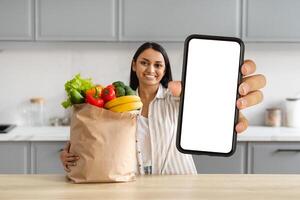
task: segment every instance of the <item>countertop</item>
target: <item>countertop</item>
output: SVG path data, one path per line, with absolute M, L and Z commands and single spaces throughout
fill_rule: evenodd
M 209 174 L 211 175 L 203 174 L 199 175 L 176 175 L 154 176 L 138 176 L 136 181 L 125 183 L 109 183 L 75 184 L 68 182 L 64 176 L 60 175 L 0 175 L 0 199 L 11 200 L 25 199 L 36 200 L 64 199 L 81 200 L 85 199 L 92 200 L 106 199 L 113 200 L 124 199 L 122 200 L 147 199 L 187 199 L 234 200 L 256 200 L 265 199 L 280 200 L 284 199 L 293 200 L 300 200 L 300 175 L 287 175 L 229 174 Z
M 6 134 L 0 134 L 0 141 L 65 141 L 69 140 L 70 127 L 66 126 L 65 127 L 17 127 L 13 129 L 13 130 Z M 238 135 L 238 141 L 300 141 L 300 128 L 296 128 L 278 127 L 278 128 L 259 126 L 251 126 L 243 133 Z
M 34 127 L 18 126 L 10 131 L 9 133 L 4 134 L 0 134 L 0 141 L 65 141 L 69 140 L 70 128 L 69 126 L 64 126 L 54 127 L 50 126 L 38 127 Z

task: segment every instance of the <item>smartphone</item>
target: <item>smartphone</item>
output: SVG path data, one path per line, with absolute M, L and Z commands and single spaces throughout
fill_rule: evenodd
M 236 145 L 236 135 L 235 126 L 238 121 L 238 110 L 236 106 L 236 101 L 239 97 L 238 88 L 242 78 L 241 72 L 244 56 L 244 44 L 240 38 L 203 35 L 189 35 L 185 41 L 184 46 L 184 54 L 182 76 L 182 90 L 180 104 L 176 143 L 177 148 L 180 152 L 190 154 L 202 154 L 216 156 L 230 156 L 235 153 Z

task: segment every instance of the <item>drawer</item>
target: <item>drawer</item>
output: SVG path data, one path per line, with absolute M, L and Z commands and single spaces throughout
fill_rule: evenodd
M 249 161 L 251 166 L 250 171 L 252 173 L 260 173 L 269 174 L 273 173 L 282 174 L 300 174 L 300 143 L 282 142 L 277 143 L 257 143 L 249 144 L 249 152 L 250 157 Z
M 242 174 L 246 172 L 246 163 L 247 159 L 246 152 L 247 148 L 246 147 L 246 143 L 242 143 L 238 142 L 236 151 L 232 156 L 228 157 L 218 157 L 214 156 L 198 155 L 193 155 L 193 157 L 197 170 L 198 174 Z

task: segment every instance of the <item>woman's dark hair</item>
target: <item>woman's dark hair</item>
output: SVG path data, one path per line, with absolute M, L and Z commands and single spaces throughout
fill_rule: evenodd
M 161 53 L 164 58 L 165 64 L 165 73 L 160 83 L 161 83 L 163 87 L 167 88 L 170 81 L 172 81 L 172 77 L 171 68 L 168 56 L 166 52 L 162 46 L 156 43 L 152 42 L 146 42 L 139 47 L 133 57 L 132 63 L 131 63 L 130 82 L 130 87 L 134 90 L 136 90 L 138 88 L 139 84 L 139 82 L 135 71 L 133 71 L 133 62 L 136 62 L 139 55 L 144 51 L 150 48 Z

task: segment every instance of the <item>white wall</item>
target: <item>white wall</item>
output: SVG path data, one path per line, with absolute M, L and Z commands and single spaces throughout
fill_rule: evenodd
M 256 61 L 257 67 L 257 72 L 265 75 L 267 79 L 267 86 L 263 89 L 264 93 L 264 101 L 258 106 L 247 109 L 244 113 L 250 119 L 250 124 L 257 125 L 262 125 L 264 122 L 264 112 L 266 108 L 271 107 L 278 107 L 282 108 L 285 116 L 284 109 L 284 102 L 287 97 L 291 97 L 300 92 L 300 64 L 299 60 L 300 56 L 300 44 L 291 44 L 278 43 L 276 44 L 246 44 L 246 54 L 245 58 L 250 58 Z
M 0 106 L 0 123 L 11 123 L 24 124 L 25 116 L 23 112 L 28 105 L 29 98 L 36 96 L 43 96 L 46 100 L 47 117 L 60 116 L 64 116 L 67 112 L 60 106 L 60 102 L 65 98 L 64 87 L 64 83 L 68 80 L 75 74 L 79 72 L 86 77 L 91 77 L 96 82 L 105 85 L 117 80 L 128 82 L 131 59 L 135 51 L 141 43 L 40 43 L 2 42 L 0 46 L 0 84 L 1 91 Z M 256 61 L 257 65 L 257 72 L 265 74 L 268 80 L 268 86 L 264 89 L 265 99 L 263 103 L 256 107 L 245 110 L 244 112 L 252 125 L 259 125 L 263 124 L 264 111 L 267 107 L 274 106 L 280 106 L 286 97 L 291 96 L 300 91 L 300 44 L 262 44 L 246 44 L 246 53 L 245 58 L 250 58 Z M 170 57 L 174 79 L 181 79 L 181 74 L 183 43 L 161 43 L 166 49 Z

